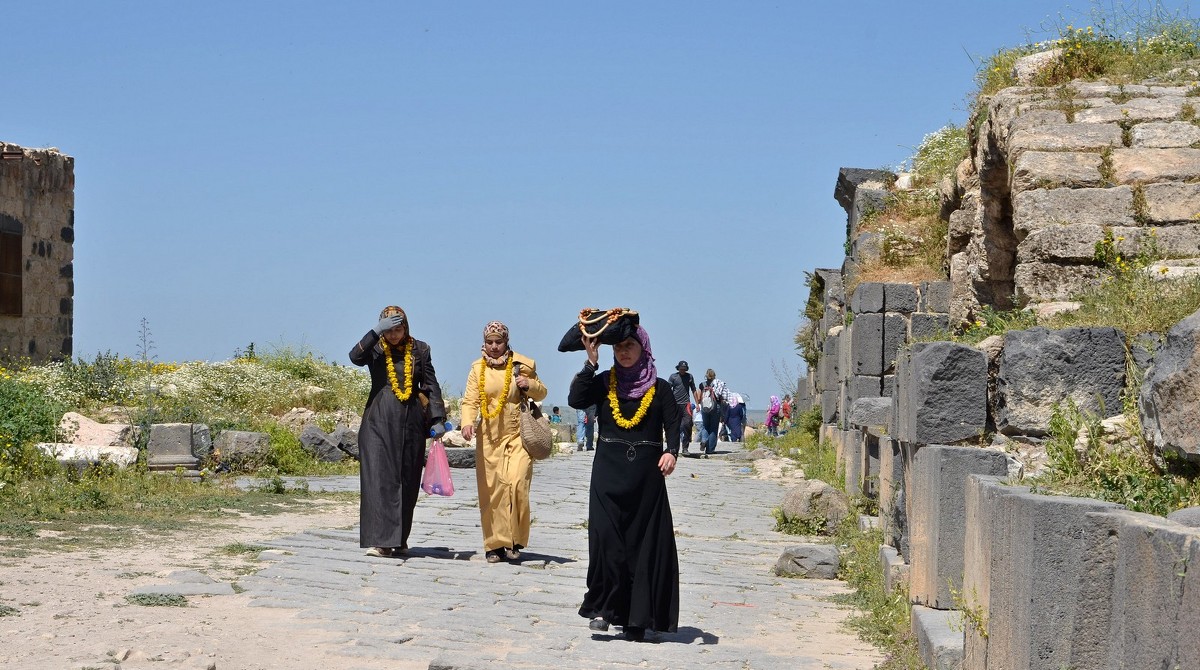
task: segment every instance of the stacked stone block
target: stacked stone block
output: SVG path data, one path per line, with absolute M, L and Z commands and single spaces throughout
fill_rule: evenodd
M 19 236 L 21 248 L 21 315 L 0 315 L 0 358 L 28 357 L 34 363 L 67 358 L 72 355 L 73 321 L 74 159 L 53 149 L 28 149 L 12 144 L 0 143 L 0 232 Z

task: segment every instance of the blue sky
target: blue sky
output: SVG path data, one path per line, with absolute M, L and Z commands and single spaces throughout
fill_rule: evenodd
M 841 264 L 846 215 L 831 197 L 839 167 L 895 167 L 931 132 L 950 122 L 963 124 L 977 60 L 1001 48 L 1048 37 L 1055 22 L 1087 23 L 1087 6 L 1024 0 L 1001 3 L 597 2 L 39 2 L 1 1 L 5 27 L 0 140 L 32 147 L 54 146 L 76 158 L 75 353 L 89 359 L 101 350 L 136 355 L 140 319 L 148 319 L 158 360 L 223 360 L 247 345 L 303 347 L 340 364 L 385 304 L 403 305 L 417 337 L 431 343 L 439 378 L 460 393 L 488 320 L 509 324 L 515 349 L 536 358 L 552 402 L 562 402 L 584 355 L 557 353 L 556 344 L 581 307 L 627 306 L 640 310 L 664 378 L 682 358 L 697 372 L 711 367 L 758 410 L 779 387 L 775 371 L 803 369 L 791 342 L 806 295 L 803 271 Z

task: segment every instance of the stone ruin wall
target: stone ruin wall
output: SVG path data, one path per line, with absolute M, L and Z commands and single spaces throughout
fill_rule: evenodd
M 1200 568 L 1200 524 L 1139 514 L 1096 500 L 1039 494 L 1010 480 L 1043 468 L 1052 406 L 1070 398 L 1089 413 L 1119 414 L 1128 358 L 1148 373 L 1138 402 L 1144 437 L 1157 447 L 1200 461 L 1200 312 L 1179 323 L 1166 337 L 1129 338 L 1113 327 L 1015 330 L 973 346 L 938 340 L 938 334 L 974 317 L 983 304 L 1001 309 L 1063 300 L 1099 280 L 1102 269 L 1094 260 L 1095 245 L 1109 228 L 1124 254 L 1135 254 L 1154 228 L 1158 251 L 1171 258 L 1200 258 L 1200 147 L 1200 127 L 1192 123 L 1192 98 L 1183 88 L 1074 84 L 1070 90 L 1009 88 L 990 99 L 969 159 L 941 189 L 943 218 L 949 219 L 948 280 L 910 284 L 858 282 L 855 269 L 880 248 L 874 233 L 857 231 L 864 214 L 882 207 L 898 176 L 874 170 L 842 169 L 834 193 L 847 212 L 848 253 L 842 267 L 813 271 L 810 300 L 822 314 L 809 326 L 820 360 L 798 384 L 799 408 L 820 407 L 822 442 L 833 446 L 848 494 L 875 499 L 884 540 L 879 565 L 889 586 L 905 585 L 913 606 L 913 632 L 930 667 L 1019 668 L 1200 667 Z
M 0 142 L 0 230 L 20 229 L 22 242 L 22 316 L 0 316 L 0 358 L 28 357 L 35 362 L 71 357 L 73 328 L 74 159 L 54 149 L 30 149 Z
M 973 123 L 971 157 L 957 171 L 955 182 L 942 190 L 950 210 L 948 256 L 953 292 L 951 315 L 955 323 L 966 322 L 982 304 L 1002 308 L 1065 300 L 1098 280 L 1102 270 L 1094 261 L 1095 247 L 1109 228 L 1122 254 L 1136 255 L 1152 234 L 1159 252 L 1168 259 L 1200 258 L 1200 100 L 1187 87 L 1076 82 L 1059 88 L 1007 88 L 986 101 L 986 114 Z

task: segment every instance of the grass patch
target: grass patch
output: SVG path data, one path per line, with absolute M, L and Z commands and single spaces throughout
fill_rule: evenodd
M 1036 75 L 1033 84 L 1040 86 L 1060 86 L 1077 79 L 1087 81 L 1104 79 L 1114 84 L 1138 83 L 1152 77 L 1171 79 L 1168 75 L 1185 63 L 1200 56 L 1200 26 L 1182 10 L 1173 11 L 1158 3 L 1138 3 L 1133 5 L 1093 3 L 1088 25 L 1079 27 L 1060 18 L 1056 26 L 1049 30 L 1053 38 L 1001 50 L 982 60 L 976 75 L 977 99 L 995 94 L 1000 90 L 1017 84 L 1013 72 L 1013 64 L 1022 56 L 1053 49 L 1062 49 L 1062 55 Z M 1180 73 L 1176 79 L 1186 82 L 1188 74 Z
M 253 555 L 256 557 L 260 553 L 269 549 L 269 547 L 262 545 L 254 545 L 238 542 L 226 545 L 220 548 L 219 552 L 225 555 L 235 556 L 242 555 Z
M 839 526 L 835 542 L 842 548 L 839 578 L 845 580 L 853 590 L 850 594 L 835 597 L 835 601 L 855 608 L 856 612 L 847 618 L 846 624 L 864 640 L 880 648 L 887 656 L 881 664 L 876 666 L 877 670 L 923 670 L 924 666 L 919 657 L 916 639 L 912 636 L 907 592 L 900 588 L 890 593 L 886 592 L 882 572 L 879 566 L 879 549 L 883 542 L 882 531 L 878 529 L 863 531 L 858 528 L 858 509 Z
M 142 473 L 135 470 L 93 469 L 81 475 L 65 471 L 49 476 L 23 481 L 0 488 L 0 538 L 7 549 L 73 550 L 117 546 L 132 546 L 188 528 L 198 520 L 213 524 L 245 514 L 265 515 L 318 509 L 313 505 L 314 497 L 306 491 L 269 492 L 260 490 L 242 491 L 227 481 L 194 482 L 180 478 Z M 358 497 L 353 493 L 321 493 L 323 499 L 352 500 Z
M 1029 483 L 1039 492 L 1088 497 L 1121 504 L 1134 511 L 1163 516 L 1182 508 L 1200 505 L 1200 466 L 1171 456 L 1155 454 L 1150 446 L 1136 436 L 1134 445 L 1107 444 L 1100 438 L 1099 418 L 1080 411 L 1072 401 L 1054 406 L 1050 426 L 1050 435 L 1046 443 L 1048 460 L 1046 473 Z M 1089 439 L 1087 454 L 1081 455 L 1075 449 L 1075 443 L 1080 429 L 1085 429 Z
M 188 602 L 185 596 L 177 594 L 167 594 L 146 593 L 127 595 L 125 599 L 131 604 L 135 605 L 151 607 L 159 606 L 180 607 L 186 607 Z
M 883 208 L 864 217 L 856 233 L 875 232 L 880 235 L 880 255 L 876 258 L 861 259 L 846 286 L 846 294 L 851 295 L 860 282 L 874 282 L 916 283 L 922 281 L 934 281 L 947 278 L 945 266 L 948 224 L 939 217 L 940 202 L 937 190 L 924 188 L 890 193 Z
M 16 608 L 6 605 L 0 604 L 0 617 L 18 616 L 20 614 L 20 610 Z

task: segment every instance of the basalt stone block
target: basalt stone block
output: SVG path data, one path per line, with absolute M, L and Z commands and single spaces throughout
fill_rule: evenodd
M 299 440 L 302 447 L 320 460 L 326 462 L 334 462 L 342 460 L 346 454 L 339 448 L 337 443 L 315 425 L 309 424 L 302 430 Z
M 844 285 L 840 269 L 822 268 L 818 268 L 813 272 L 823 287 L 823 303 L 828 304 L 844 305 L 846 301 L 845 296 Z
M 911 597 L 914 602 L 941 609 L 951 609 L 955 607 L 950 590 L 961 591 L 964 562 L 964 544 L 966 536 L 965 487 L 968 475 L 976 474 L 1002 476 L 1007 474 L 1008 463 L 1004 452 L 976 447 L 957 447 L 931 445 L 919 449 L 913 458 L 910 483 L 906 490 L 910 529 Z
M 863 482 L 865 477 L 864 463 L 865 459 L 865 447 L 861 438 L 862 432 L 855 430 L 843 430 L 842 435 L 845 485 L 847 494 L 852 497 L 864 494 Z
M 918 299 L 918 291 L 914 285 L 905 283 L 886 283 L 884 287 L 884 311 L 890 312 L 911 313 L 917 311 Z
M 848 231 L 858 230 L 861 223 L 864 218 L 876 212 L 882 211 L 886 206 L 889 193 L 885 187 L 869 187 L 861 184 L 855 191 L 853 204 L 851 206 L 848 218 Z
M 876 398 L 881 397 L 881 378 L 872 376 L 854 376 L 848 382 L 846 386 L 847 390 L 847 408 L 852 407 L 853 403 L 863 398 Z
M 922 282 L 920 289 L 920 298 L 918 304 L 918 311 L 922 312 L 945 313 L 949 312 L 951 292 L 951 281 L 938 281 L 936 282 Z
M 909 566 L 905 563 L 895 548 L 883 544 L 880 548 L 880 567 L 884 577 L 884 592 L 890 594 L 901 588 L 907 589 L 909 570 Z
M 831 391 L 822 391 L 820 395 L 821 401 L 822 423 L 828 424 L 832 424 L 837 420 L 838 398 L 840 394 L 839 391 L 833 390 Z
M 193 424 L 187 423 L 151 424 L 147 446 L 147 464 L 150 470 L 173 470 L 180 466 L 189 471 L 197 466 L 198 460 L 192 453 Z
M 894 371 L 896 359 L 908 339 L 909 320 L 904 314 L 888 312 L 883 317 L 883 336 L 881 357 L 883 370 L 885 373 Z
M 1079 631 L 1079 649 L 1070 659 L 1069 667 L 1132 668 L 1193 668 L 1200 657 L 1200 639 L 1196 634 L 1196 621 L 1200 614 L 1200 570 L 1194 567 L 1200 559 L 1200 531 L 1158 517 L 1125 511 L 1092 514 L 1090 520 L 1105 524 L 1099 531 L 1085 534 L 1086 550 L 1097 574 L 1089 574 L 1081 589 L 1087 598 L 1080 607 L 1086 627 Z
M 877 398 L 859 398 L 852 403 L 849 415 L 849 422 L 852 427 L 863 428 L 869 426 L 886 426 L 890 424 L 892 405 L 891 398 L 875 397 Z
M 978 437 L 986 429 L 987 413 L 987 360 L 983 352 L 968 346 L 949 342 L 916 343 L 902 358 L 898 367 L 894 434 L 899 441 L 920 444 L 950 444 Z
M 1053 406 L 1070 398 L 1082 409 L 1093 414 L 1110 414 L 1119 408 L 1125 381 L 1125 339 L 1123 333 L 1111 327 L 1075 328 L 1053 331 L 1039 327 L 1023 331 L 1010 331 L 1005 334 L 996 383 L 997 406 L 996 427 L 1006 435 L 1045 436 L 1048 432 Z
M 334 442 L 340 450 L 353 459 L 359 460 L 358 432 L 346 426 L 338 426 L 329 436 L 330 441 Z
M 225 430 L 218 433 L 214 441 L 214 449 L 219 455 L 222 460 L 251 458 L 266 455 L 270 449 L 270 437 L 267 433 L 246 431 Z
M 1144 435 L 1157 449 L 1185 456 L 1192 460 L 1200 460 L 1200 310 L 1171 327 L 1164 344 L 1155 357 L 1155 362 L 1143 383 L 1138 404 Z
M 885 305 L 885 288 L 886 284 L 877 282 L 863 282 L 856 287 L 851 299 L 851 311 L 857 315 L 868 313 L 875 313 L 884 311 Z
M 883 436 L 878 439 L 880 461 L 878 495 L 879 517 L 884 543 L 899 550 L 903 543 L 907 546 L 907 518 L 904 491 L 904 475 L 902 451 L 898 442 L 887 436 Z
M 820 388 L 824 391 L 832 390 L 837 388 L 842 375 L 840 367 L 841 359 L 840 348 L 844 330 L 837 328 L 831 330 L 822 345 L 822 355 L 818 363 L 818 376 Z
M 1120 506 L 1092 499 L 1033 494 L 1027 487 L 1005 485 L 998 477 L 969 477 L 966 488 L 967 534 L 964 544 L 964 579 L 962 591 L 969 600 L 968 606 L 980 612 L 987 622 L 986 636 L 967 626 L 965 668 L 1004 667 L 1046 668 L 1111 666 L 1094 663 L 1093 652 L 1107 646 L 1109 612 L 1112 607 L 1104 593 L 1109 569 L 1094 543 L 1110 536 L 1103 517 Z
M 881 393 L 882 397 L 890 398 L 894 395 L 895 389 L 895 375 L 884 375 L 882 378 Z
M 846 211 L 847 215 L 851 215 L 851 207 L 855 200 L 856 193 L 860 185 L 866 185 L 877 189 L 895 180 L 895 174 L 886 170 L 854 168 L 841 168 L 836 182 L 834 196 L 837 201 Z
M 949 332 L 949 315 L 945 313 L 913 313 L 909 321 L 909 336 L 911 341 L 927 340 L 947 336 Z
M 857 375 L 869 375 L 878 376 L 883 374 L 884 314 L 860 314 L 855 319 L 850 329 L 851 367 L 847 372 Z
M 963 618 L 961 613 L 956 611 L 942 611 L 917 605 L 912 607 L 911 616 L 911 630 L 917 642 L 918 652 L 925 667 L 931 670 L 958 670 L 962 668 L 963 650 L 963 641 L 961 631 L 963 627 Z

